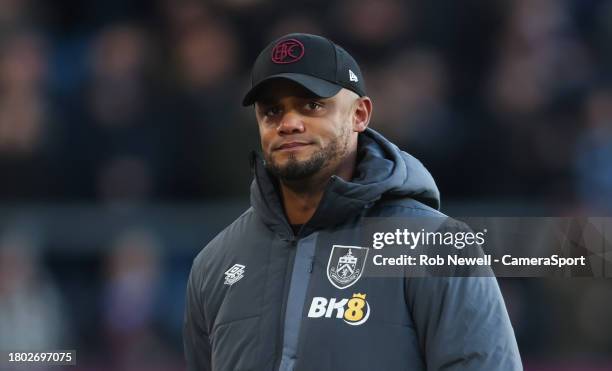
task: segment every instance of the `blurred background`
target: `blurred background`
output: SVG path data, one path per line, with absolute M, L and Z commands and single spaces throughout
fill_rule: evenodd
M 433 174 L 442 193 L 443 212 L 456 216 L 610 216 L 612 205 L 612 0 L 478 0 L 444 1 L 357 0 L 278 2 L 268 0 L 150 1 L 0 0 L 0 350 L 77 349 L 78 370 L 183 370 L 181 330 L 186 279 L 194 256 L 216 233 L 248 207 L 248 191 L 251 178 L 247 154 L 260 145 L 252 108 L 242 108 L 239 102 L 250 84 L 250 66 L 261 49 L 274 38 L 289 32 L 321 33 L 343 46 L 360 62 L 374 106 L 373 127 L 422 161 Z M 505 279 L 500 282 L 527 370 L 612 370 L 612 281 L 602 279 Z

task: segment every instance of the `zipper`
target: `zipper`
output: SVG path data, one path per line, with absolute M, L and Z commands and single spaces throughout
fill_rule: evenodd
M 289 241 L 295 249 L 291 249 L 293 262 L 290 274 L 287 275 L 289 281 L 287 281 L 289 288 L 285 287 L 281 321 L 279 329 L 282 329 L 279 337 L 280 341 L 277 350 L 277 358 L 281 361 L 276 366 L 277 371 L 283 363 L 284 355 L 291 356 L 284 360 L 295 365 L 299 357 L 302 340 L 303 324 L 303 315 L 297 316 L 297 326 L 293 320 L 297 312 L 302 313 L 307 302 L 310 283 L 315 263 L 316 236 L 302 238 L 301 240 L 296 238 Z M 285 327 L 288 314 L 291 314 L 289 328 L 291 332 Z M 285 345 L 289 346 L 289 352 L 285 354 Z M 287 340 L 284 335 L 290 335 Z M 298 280 L 293 282 L 293 277 Z M 293 287 L 296 291 L 292 292 Z M 298 245 L 301 250 L 297 249 Z M 299 244 L 303 241 L 303 245 Z M 291 302 L 291 306 L 287 305 Z
M 290 244 L 290 252 L 288 258 L 288 262 L 285 273 L 282 298 L 282 304 L 279 319 L 279 324 L 277 332 L 277 337 L 278 341 L 276 345 L 275 358 L 276 360 L 274 370 L 278 370 L 281 364 L 282 360 L 284 340 L 284 325 L 286 313 L 286 309 L 289 294 L 289 290 L 291 286 L 291 280 L 297 249 L 298 239 L 294 234 L 289 240 L 285 240 Z
M 312 280 L 312 273 L 314 269 L 316 252 L 316 245 L 315 250 L 311 253 L 313 253 L 307 266 L 305 267 L 308 271 L 308 283 L 306 286 L 306 290 L 304 293 L 304 303 L 302 303 L 302 309 L 304 309 L 304 305 L 308 306 L 307 305 L 306 298 L 307 300 L 310 287 L 310 283 Z M 296 344 L 295 342 L 295 355 L 296 360 L 300 359 L 302 344 L 303 339 L 302 338 L 304 332 L 303 323 L 300 326 Z M 299 318 L 299 321 L 303 322 L 303 318 Z M 284 325 L 284 318 L 283 323 Z M 284 345 L 284 338 L 283 343 Z

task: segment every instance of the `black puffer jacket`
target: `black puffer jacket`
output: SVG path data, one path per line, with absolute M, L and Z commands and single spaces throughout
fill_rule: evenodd
M 512 328 L 495 278 L 489 277 L 412 279 L 403 277 L 372 277 L 356 274 L 354 261 L 365 260 L 361 270 L 367 272 L 370 261 L 363 256 L 363 250 L 354 247 L 350 253 L 341 246 L 354 244 L 353 236 L 363 218 L 375 216 L 439 216 L 439 193 L 431 176 L 419 161 L 399 149 L 375 131 L 369 129 L 359 137 L 358 163 L 353 181 L 348 182 L 333 176 L 315 214 L 295 237 L 287 221 L 274 182 L 259 159 L 254 160 L 255 179 L 251 188 L 251 207 L 209 243 L 194 260 L 188 284 L 184 333 L 184 343 L 188 369 L 228 371 L 245 370 L 352 370 L 521 370 L 522 366 Z M 335 248 L 334 265 L 343 257 L 352 270 L 343 272 L 339 264 L 333 279 L 329 277 L 328 266 Z

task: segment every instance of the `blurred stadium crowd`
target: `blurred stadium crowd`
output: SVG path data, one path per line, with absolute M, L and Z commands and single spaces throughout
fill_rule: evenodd
M 249 69 L 258 51 L 274 37 L 296 30 L 320 33 L 347 47 L 361 63 L 375 107 L 373 126 L 422 160 L 435 175 L 445 200 L 461 198 L 509 197 L 609 209 L 612 204 L 612 87 L 609 67 L 612 62 L 612 6 L 609 1 L 554 1 L 550 0 L 433 2 L 386 0 L 305 1 L 297 4 L 262 0 L 198 1 L 96 1 L 85 3 L 67 0 L 51 2 L 4 0 L 0 4 L 0 150 L 0 199 L 33 201 L 189 201 L 222 196 L 243 196 L 250 180 L 247 152 L 258 147 L 256 124 L 251 111 L 240 107 L 240 99 L 249 83 Z
M 107 229 L 107 237 L 80 245 L 61 232 L 61 242 L 73 246 L 64 250 L 36 233 L 31 221 L 15 224 L 13 211 L 27 215 L 23 206 L 55 204 L 63 209 L 61 218 L 81 229 L 79 213 L 66 212 L 65 205 L 184 205 L 246 198 L 251 177 L 248 161 L 249 151 L 259 147 L 257 126 L 251 110 L 239 104 L 250 83 L 249 69 L 258 52 L 273 38 L 295 31 L 323 34 L 348 49 L 360 63 L 374 107 L 373 127 L 424 162 L 438 182 L 444 201 L 516 200 L 522 204 L 546 204 L 554 213 L 610 214 L 612 205 L 612 1 L 594 0 L 439 1 L 359 0 L 276 2 L 270 0 L 44 1 L 0 0 L 0 201 L 4 205 L 0 227 L 0 349 L 43 348 L 72 344 L 83 352 L 89 369 L 137 370 L 178 369 L 182 368 L 180 334 L 184 287 L 190 260 L 206 240 L 191 244 L 157 236 L 154 228 Z M 527 285 L 509 281 L 504 288 L 523 354 L 529 359 L 557 357 L 564 345 L 586 358 L 594 356 L 610 359 L 611 322 L 603 308 L 612 308 L 609 283 L 563 282 L 583 292 L 581 304 L 562 285 L 543 282 Z M 581 336 L 582 347 L 571 348 L 571 333 Z M 545 327 L 541 336 L 529 329 Z M 539 305 L 529 305 L 532 298 L 540 298 Z M 205 235 L 215 232 L 208 224 Z

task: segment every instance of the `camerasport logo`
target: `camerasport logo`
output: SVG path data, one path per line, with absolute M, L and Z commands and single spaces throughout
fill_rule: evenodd
M 341 298 L 343 299 L 319 297 L 313 297 L 308 314 L 308 318 L 314 318 L 341 319 L 346 323 L 353 326 L 361 325 L 367 321 L 370 315 L 371 309 L 369 304 L 366 300 L 366 294 L 356 293 L 349 299 Z

